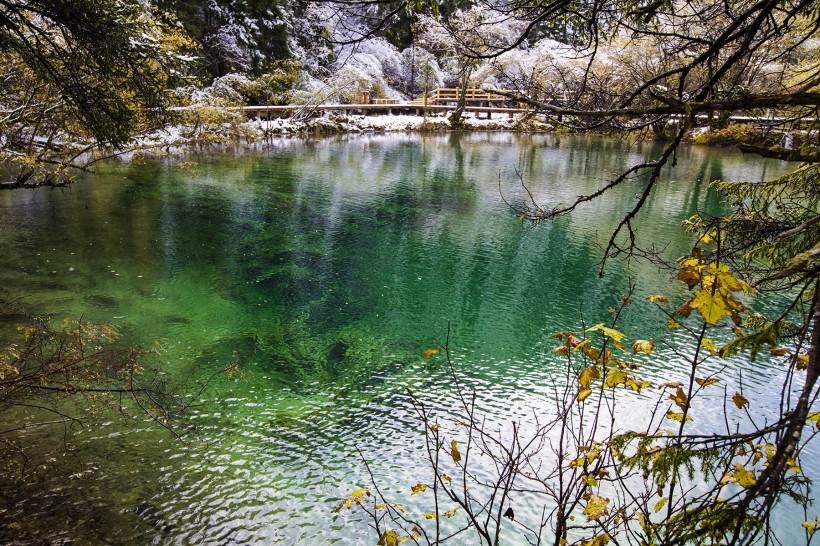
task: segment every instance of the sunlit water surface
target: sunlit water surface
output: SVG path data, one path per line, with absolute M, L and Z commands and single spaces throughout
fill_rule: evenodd
M 478 392 L 478 406 L 496 424 L 550 413 L 552 380 L 560 377 L 562 362 L 552 353 L 554 332 L 579 327 L 582 311 L 587 325 L 606 320 L 630 281 L 635 283 L 634 304 L 621 326 L 631 340 L 666 336 L 665 321 L 644 298 L 647 294 L 683 295 L 672 275 L 644 262 L 610 261 L 603 279 L 598 277 L 602 245 L 644 186 L 635 180 L 566 217 L 534 226 L 520 222 L 511 207 L 529 203 L 522 180 L 545 209 L 592 191 L 629 166 L 660 154 L 661 145 L 596 139 L 503 134 L 427 135 L 363 136 L 309 140 L 277 140 L 255 149 L 194 153 L 173 159 L 110 163 L 69 189 L 5 192 L 0 197 L 0 284 L 7 298 L 20 298 L 27 313 L 115 323 L 127 344 L 164 340 L 166 350 L 149 363 L 165 367 L 172 377 L 204 377 L 235 361 L 254 375 L 245 381 L 219 379 L 188 418 L 200 426 L 198 438 L 189 448 L 150 424 L 112 417 L 74 430 L 69 439 L 76 447 L 62 468 L 2 482 L 0 540 L 75 540 L 77 544 L 374 544 L 376 540 L 356 512 L 332 512 L 342 498 L 370 481 L 360 452 L 387 493 L 420 512 L 430 510 L 422 494 L 409 499 L 409 487 L 427 477 L 422 429 L 407 392 L 417 393 L 445 423 L 458 409 L 444 355 L 425 358 L 420 352 L 443 345 L 450 325 L 452 360 L 464 384 Z M 707 187 L 710 179 L 761 181 L 785 172 L 787 165 L 722 150 L 684 147 L 639 216 L 640 242 L 679 257 L 692 245 L 679 224 L 697 211 L 719 210 L 719 198 Z M 739 363 L 747 393 L 764 392 L 781 370 Z M 680 377 L 674 358 L 660 352 L 645 368 L 648 379 Z M 6 317 L 1 324 L 5 341 L 15 335 L 19 317 Z M 518 520 L 536 517 L 541 507 L 518 505 Z M 711 413 L 703 406 L 703 420 L 719 422 L 720 404 Z M 737 369 L 729 368 L 726 381 L 737 381 Z

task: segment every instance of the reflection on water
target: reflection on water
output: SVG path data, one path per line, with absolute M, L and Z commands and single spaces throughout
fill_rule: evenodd
M 189 419 L 200 427 L 201 439 L 189 448 L 143 423 L 124 423 L 117 417 L 74 432 L 76 448 L 64 472 L 34 473 L 22 487 L 3 485 L 0 539 L 76 539 L 81 543 L 148 544 L 355 543 L 367 535 L 366 526 L 331 511 L 340 498 L 368 479 L 355 448 L 361 449 L 387 488 L 400 497 L 424 468 L 422 438 L 406 389 L 423 394 L 442 417 L 455 411 L 443 358 L 425 358 L 419 353 L 444 341 L 450 323 L 454 361 L 465 381 L 479 392 L 482 408 L 503 421 L 548 404 L 547 378 L 555 366 L 551 333 L 578 325 L 581 307 L 588 324 L 606 320 L 607 310 L 631 280 L 637 284 L 636 303 L 648 294 L 675 292 L 668 275 L 645 263 L 612 263 L 603 279 L 597 278 L 601 243 L 635 202 L 644 182 L 637 180 L 567 217 L 535 227 L 520 223 L 501 197 L 516 205 L 527 201 L 522 180 L 542 207 L 551 207 L 592 191 L 627 167 L 659 153 L 658 144 L 550 136 L 475 134 L 431 136 L 362 136 L 320 140 L 278 140 L 260 149 L 230 153 L 192 153 L 178 161 L 158 160 L 106 165 L 98 176 L 61 191 L 4 192 L 2 206 L 0 282 L 6 298 L 20 298 L 28 313 L 114 322 L 130 344 L 167 339 L 167 350 L 156 361 L 175 375 L 209 375 L 236 358 L 255 375 L 250 381 L 220 381 Z M 682 148 L 677 164 L 641 212 L 642 241 L 677 257 L 691 245 L 678 226 L 697 210 L 715 210 L 721 205 L 705 183 L 714 179 L 760 181 L 782 173 L 785 165 L 702 148 Z M 663 323 L 641 302 L 623 325 L 632 339 L 659 336 Z M 775 371 L 753 368 L 743 379 L 763 386 Z M 9 340 L 19 317 L 6 317 L 0 337 Z M 675 375 L 659 361 L 647 373 Z

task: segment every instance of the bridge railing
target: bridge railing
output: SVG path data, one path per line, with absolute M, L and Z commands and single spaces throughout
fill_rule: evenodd
M 427 93 L 427 104 L 445 104 L 459 101 L 462 95 L 462 89 L 457 88 L 437 88 Z M 464 98 L 466 102 L 502 102 L 508 100 L 506 97 L 480 89 L 466 89 L 463 93 Z M 414 102 L 424 100 L 424 94 L 421 94 Z

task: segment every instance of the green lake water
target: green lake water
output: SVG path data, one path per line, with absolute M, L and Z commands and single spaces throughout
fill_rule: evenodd
M 548 380 L 562 364 L 551 352 L 553 332 L 579 327 L 581 309 L 588 325 L 603 321 L 631 280 L 636 285 L 635 304 L 621 326 L 632 339 L 666 336 L 665 322 L 644 299 L 647 294 L 682 295 L 673 275 L 645 262 L 611 261 L 603 278 L 597 277 L 602 245 L 644 186 L 638 179 L 563 218 L 535 226 L 520 222 L 501 197 L 516 205 L 526 201 L 517 173 L 545 209 L 592 191 L 629 166 L 660 154 L 661 145 L 575 137 L 480 134 L 357 136 L 313 140 L 281 139 L 253 148 L 188 153 L 177 158 L 108 163 L 68 189 L 0 193 L 0 289 L 4 298 L 18 299 L 27 313 L 114 323 L 125 343 L 144 344 L 163 339 L 165 351 L 151 360 L 175 377 L 206 377 L 236 360 L 254 375 L 246 381 L 218 380 L 188 419 L 200 427 L 200 437 L 189 447 L 142 421 L 125 423 L 116 415 L 72 432 L 73 452 L 63 471 L 34 474 L 21 483 L 8 476 L 1 481 L 0 540 L 74 540 L 76 544 L 375 544 L 357 514 L 332 512 L 339 500 L 369 480 L 356 448 L 369 460 L 385 489 L 403 497 L 425 471 L 423 436 L 406 389 L 419 393 L 443 419 L 457 410 L 448 369 L 441 354 L 425 359 L 420 352 L 444 344 L 449 326 L 453 361 L 465 383 L 478 392 L 480 409 L 501 423 L 550 406 Z M 692 245 L 679 224 L 697 211 L 719 210 L 719 199 L 706 184 L 713 179 L 761 181 L 786 172 L 786 164 L 743 156 L 731 150 L 684 147 L 639 216 L 639 242 L 678 257 Z M 779 370 L 748 365 L 743 384 L 762 393 Z M 650 377 L 676 377 L 674 358 L 660 358 L 646 369 Z M 0 320 L 0 340 L 13 340 L 19 316 Z M 515 509 L 526 519 L 528 506 Z

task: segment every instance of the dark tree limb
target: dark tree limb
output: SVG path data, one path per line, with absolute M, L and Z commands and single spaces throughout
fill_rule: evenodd
M 781 148 L 770 148 L 752 145 L 740 144 L 738 148 L 743 154 L 756 154 L 768 158 L 772 158 L 787 161 L 810 163 L 815 163 L 820 162 L 820 153 L 803 153 L 798 150 L 789 150 Z

